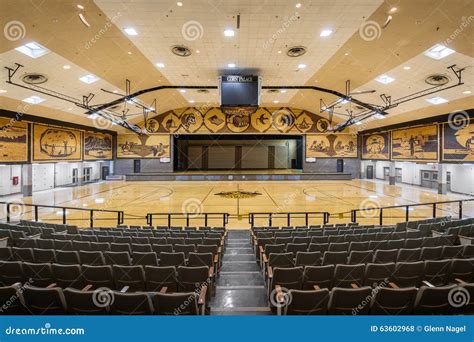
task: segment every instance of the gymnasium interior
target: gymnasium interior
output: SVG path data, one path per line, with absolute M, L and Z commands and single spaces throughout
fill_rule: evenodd
M 474 314 L 474 3 L 469 0 L 259 0 L 1 0 L 0 94 L 0 315 L 30 316 L 71 315 L 210 316 L 380 316 L 443 315 L 462 318 Z

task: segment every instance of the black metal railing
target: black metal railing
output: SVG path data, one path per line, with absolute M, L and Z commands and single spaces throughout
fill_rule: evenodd
M 357 212 L 365 212 L 367 211 L 377 213 L 378 210 L 379 221 L 379 225 L 383 225 L 384 211 L 391 209 L 405 208 L 405 221 L 409 221 L 410 214 L 410 208 L 415 207 L 427 206 L 432 208 L 432 217 L 435 218 L 437 217 L 437 213 L 438 205 L 447 204 L 458 203 L 458 216 L 461 220 L 463 216 L 463 202 L 469 202 L 474 201 L 474 198 L 470 199 L 454 200 L 446 201 L 442 201 L 423 203 L 409 204 L 390 206 L 381 207 L 375 208 L 364 208 L 354 209 L 350 211 L 351 215 L 351 222 L 357 222 Z
M 32 217 L 37 223 L 40 219 L 39 214 L 39 209 L 59 209 L 61 213 L 62 219 L 62 224 L 67 224 L 68 220 L 67 219 L 68 211 L 74 211 L 89 212 L 89 216 L 88 218 L 90 227 L 93 228 L 94 226 L 94 221 L 107 220 L 113 220 L 110 218 L 100 218 L 94 217 L 94 213 L 115 213 L 117 216 L 116 220 L 118 225 L 123 224 L 124 220 L 124 212 L 117 210 L 101 209 L 85 208 L 81 208 L 60 206 L 48 205 L 32 204 L 12 202 L 0 202 L 0 204 L 6 205 L 6 221 L 7 223 L 11 222 L 12 215 L 11 206 L 33 207 L 33 213 Z M 27 212 L 23 212 L 18 216 L 23 216 Z M 84 220 L 82 219 L 72 219 L 69 221 L 76 220 Z
M 252 228 L 255 226 L 255 219 L 263 219 L 267 220 L 268 224 L 267 226 L 271 227 L 275 219 L 286 219 L 286 225 L 291 226 L 292 219 L 304 219 L 304 225 L 309 226 L 312 220 L 317 219 L 322 219 L 322 224 L 326 224 L 329 222 L 330 212 L 259 212 L 257 213 L 249 213 L 249 222 Z
M 192 213 L 147 213 L 146 216 L 146 221 L 149 226 L 153 226 L 154 217 L 165 218 L 167 226 L 171 227 L 174 219 L 175 223 L 177 219 L 178 220 L 185 220 L 186 226 L 190 226 L 191 220 L 195 221 L 197 220 L 203 222 L 204 226 L 207 226 L 210 220 L 221 220 L 223 227 L 227 226 L 230 214 L 226 213 L 198 213 L 200 214 Z

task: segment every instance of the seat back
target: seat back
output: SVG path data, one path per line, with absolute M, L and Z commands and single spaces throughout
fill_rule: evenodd
M 368 314 L 370 309 L 370 304 L 362 305 L 360 304 L 365 302 L 371 296 L 372 292 L 372 288 L 367 286 L 355 289 L 333 287 L 332 291 L 331 296 L 329 304 L 329 314 L 338 315 L 361 315 Z
M 98 302 L 98 296 L 96 291 L 84 291 L 71 288 L 66 288 L 63 292 L 67 304 L 67 308 L 68 314 L 75 315 L 104 315 L 109 313 L 109 304 L 111 300 L 107 298 L 112 298 L 110 294 L 107 296 L 101 296 L 101 299 L 106 299 L 102 302 Z
M 419 289 L 415 302 L 414 314 L 431 315 L 435 314 L 438 315 L 448 314 L 451 312 L 452 308 L 448 300 L 450 291 L 451 291 L 457 287 L 457 285 L 448 285 L 450 286 L 434 287 L 429 287 L 423 286 Z
M 153 294 L 152 298 L 152 302 L 155 310 L 155 314 L 160 315 L 199 315 L 198 300 L 198 296 L 195 292 L 179 293 L 158 293 Z
M 298 251 L 296 254 L 296 259 L 295 266 L 319 266 L 321 262 L 321 253 L 319 252 L 304 252 Z
M 24 288 L 23 295 L 26 306 L 31 313 L 37 315 L 65 315 L 67 312 L 66 308 L 66 304 L 63 293 L 61 288 L 41 288 L 33 287 L 27 286 L 29 287 Z
M 314 290 L 314 284 L 322 288 L 328 288 L 328 289 L 332 288 L 333 282 L 333 278 L 335 267 L 334 265 L 326 265 L 324 266 L 306 266 L 304 270 L 304 278 L 303 289 L 310 290 Z
M 328 289 L 314 290 L 293 290 L 292 288 L 289 292 L 291 300 L 289 304 L 285 307 L 284 313 L 287 315 L 323 315 L 327 313 L 328 303 L 329 303 L 330 293 Z
M 184 265 L 185 265 L 185 255 L 183 252 L 175 253 L 171 253 L 161 252 L 160 255 L 159 265 L 162 266 L 171 266 L 178 267 Z
M 59 287 L 64 288 L 71 287 L 77 289 L 83 289 L 84 285 L 82 274 L 81 267 L 80 265 L 65 265 L 52 263 L 51 267 L 55 282 Z
M 138 292 L 134 293 L 125 293 L 114 291 L 113 294 L 113 300 L 110 305 L 110 313 L 113 315 L 150 315 L 154 312 L 151 300 L 148 293 L 142 293 Z
M 395 289 L 387 287 L 380 287 L 378 290 L 372 300 L 370 315 L 408 315 L 412 313 L 417 293 L 417 289 L 413 287 Z
M 147 291 L 151 291 L 156 292 L 160 291 L 163 287 L 167 287 L 167 292 L 175 292 L 178 290 L 177 287 L 176 268 L 172 266 L 161 267 L 149 266 L 145 266 L 144 269 L 145 275 L 146 287 Z
M 361 286 L 364 280 L 365 266 L 364 264 L 352 265 L 338 264 L 335 268 L 334 278 L 334 282 L 333 286 L 340 287 L 345 287 L 349 288 L 353 285 Z
M 119 290 L 128 285 L 130 292 L 139 291 L 145 291 L 145 278 L 144 271 L 142 266 L 127 266 L 113 265 L 113 276 L 114 280 L 115 288 Z

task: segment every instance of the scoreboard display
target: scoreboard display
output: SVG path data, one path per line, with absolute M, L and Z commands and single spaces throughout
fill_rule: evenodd
M 220 76 L 219 81 L 220 101 L 222 107 L 237 107 L 260 106 L 260 101 L 261 77 L 256 76 L 230 75 Z

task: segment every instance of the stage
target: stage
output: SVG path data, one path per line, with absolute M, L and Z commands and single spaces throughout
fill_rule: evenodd
M 157 173 L 147 172 L 126 174 L 124 178 L 128 181 L 243 181 L 256 181 L 279 180 L 285 181 L 318 180 L 352 180 L 352 174 L 336 172 L 332 173 L 304 173 L 298 170 L 283 169 L 281 170 L 217 170 L 195 171 L 184 171 L 169 173 Z

